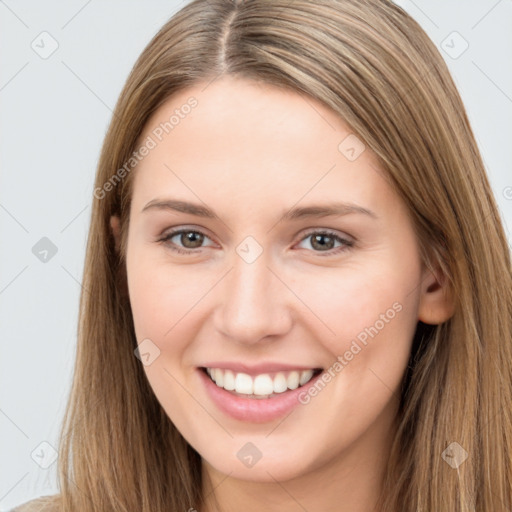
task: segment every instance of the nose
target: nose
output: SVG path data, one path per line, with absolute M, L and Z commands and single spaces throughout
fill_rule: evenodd
M 234 342 L 247 345 L 251 345 L 272 340 L 283 335 L 290 330 L 292 321 L 290 310 L 293 294 L 277 276 L 275 271 L 271 269 L 265 252 L 251 264 L 235 254 L 232 268 L 223 280 L 223 284 L 217 291 L 217 306 L 214 316 L 214 322 L 217 329 L 222 335 Z

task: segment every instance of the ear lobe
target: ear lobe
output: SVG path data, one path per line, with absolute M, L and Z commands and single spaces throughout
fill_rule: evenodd
M 430 269 L 426 268 L 422 279 L 420 300 L 418 310 L 418 319 L 426 324 L 435 325 L 441 324 L 453 316 L 455 309 L 455 303 L 453 290 L 449 281 L 439 268 L 434 271 Z
M 120 220 L 118 216 L 114 215 L 110 217 L 110 225 L 114 239 L 115 243 L 115 248 L 118 253 L 120 249 L 120 241 L 121 233 Z

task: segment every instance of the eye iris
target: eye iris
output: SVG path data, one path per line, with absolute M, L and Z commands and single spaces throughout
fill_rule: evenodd
M 189 232 L 183 232 L 181 235 L 180 240 L 184 247 L 192 249 L 200 247 L 203 241 L 204 237 L 202 234 L 195 232 L 191 231 Z M 198 246 L 192 244 L 199 242 Z M 191 242 L 192 246 L 189 245 L 189 242 Z
M 321 249 L 322 250 L 328 250 L 333 248 L 334 241 L 333 237 L 330 236 L 326 234 L 315 234 L 317 235 L 312 235 L 312 247 Z M 330 243 L 324 244 L 326 243 L 320 242 L 320 240 L 324 240 L 326 238 L 330 239 Z M 319 244 L 318 246 L 315 244 Z

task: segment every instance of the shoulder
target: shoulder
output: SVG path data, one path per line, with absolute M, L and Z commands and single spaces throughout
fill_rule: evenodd
M 8 512 L 58 512 L 58 495 L 53 495 L 51 496 L 45 496 L 34 499 L 17 506 L 9 511 Z

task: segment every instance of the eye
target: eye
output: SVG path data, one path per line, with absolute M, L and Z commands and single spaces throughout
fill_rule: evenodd
M 331 256 L 350 249 L 355 245 L 353 241 L 342 237 L 336 233 L 329 230 L 318 230 L 316 231 L 310 231 L 302 240 L 302 242 L 310 240 L 310 246 L 314 249 L 318 249 L 313 252 L 321 252 L 327 254 L 318 254 L 322 256 Z M 341 245 L 335 248 L 334 244 L 338 241 Z
M 189 254 L 195 252 L 195 249 L 201 248 L 201 245 L 205 238 L 209 239 L 209 237 L 200 231 L 189 229 L 178 229 L 170 232 L 158 241 L 166 244 L 171 250 L 181 254 Z M 179 242 L 183 244 L 184 249 L 183 249 L 171 240 L 176 237 L 178 237 Z

